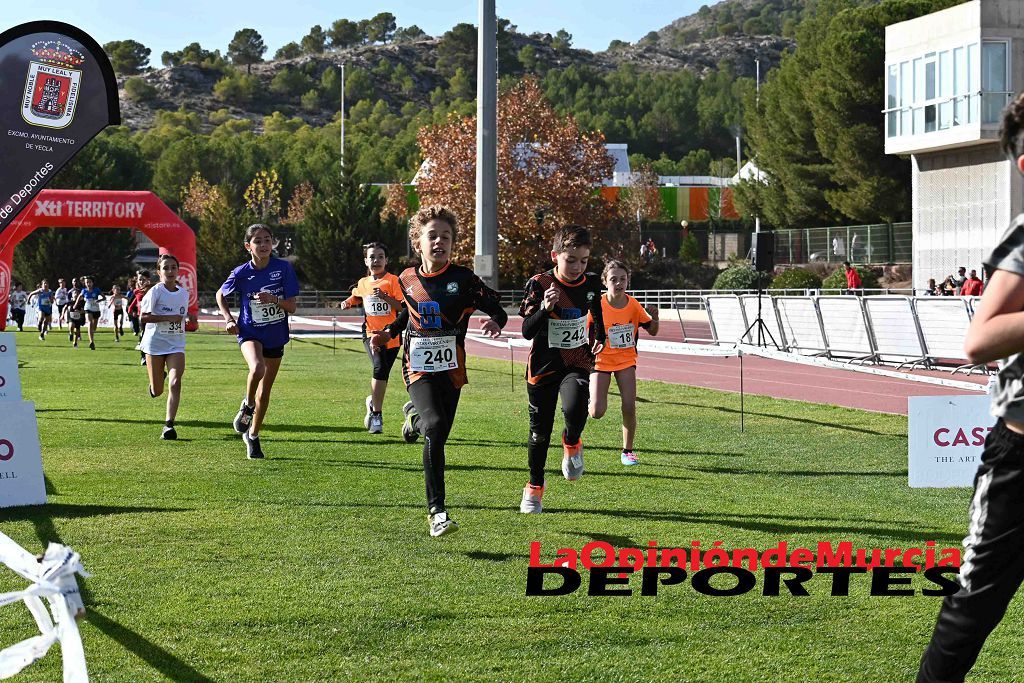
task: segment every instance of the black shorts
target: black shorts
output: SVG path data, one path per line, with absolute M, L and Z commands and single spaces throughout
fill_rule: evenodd
M 77 319 L 73 317 L 69 318 L 69 324 L 74 327 L 81 327 L 84 322 L 84 317 Z
M 100 317 L 100 312 L 98 311 L 87 311 L 89 310 L 85 311 L 89 318 L 97 322 Z
M 401 347 L 387 348 L 380 349 L 375 353 L 372 352 L 369 339 L 364 338 L 363 343 L 372 364 L 372 377 L 374 380 L 385 381 L 389 380 L 390 373 L 399 353 Z
M 267 347 L 262 345 L 262 342 L 256 339 L 246 339 L 239 339 L 239 346 L 246 342 L 255 342 L 261 344 L 263 357 L 266 358 L 276 359 L 283 358 L 284 352 L 284 346 L 276 347 Z

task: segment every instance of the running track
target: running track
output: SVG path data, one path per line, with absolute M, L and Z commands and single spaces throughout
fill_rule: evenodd
M 743 358 L 744 393 L 897 414 L 907 414 L 907 397 L 930 395 L 963 395 L 965 390 L 907 380 L 877 376 L 860 372 L 808 366 L 748 355 Z M 638 378 L 738 393 L 740 388 L 740 359 L 735 357 L 691 356 L 643 352 L 639 354 Z M 471 355 L 508 361 L 509 349 L 484 344 L 468 338 L 467 350 Z M 665 319 L 657 339 L 665 341 L 684 341 L 678 320 Z M 703 332 L 699 323 L 685 322 L 687 336 L 710 337 L 705 323 Z M 511 314 L 505 331 L 519 337 L 521 318 Z M 292 322 L 294 332 L 330 332 L 325 328 Z M 987 377 L 958 374 L 955 378 L 985 386 Z M 527 348 L 513 348 L 516 363 L 526 363 Z M 949 371 L 919 371 L 914 374 L 950 378 Z M 361 322 L 359 317 L 346 316 L 337 318 L 340 324 Z M 201 323 L 216 324 L 220 319 L 203 316 Z M 471 323 L 471 332 L 477 328 L 479 317 Z M 329 322 L 331 317 L 316 316 Z

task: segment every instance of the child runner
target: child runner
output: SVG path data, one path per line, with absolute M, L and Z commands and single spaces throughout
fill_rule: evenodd
M 343 310 L 361 304 L 364 310 L 363 343 L 372 364 L 371 393 L 366 399 L 366 414 L 363 425 L 372 434 L 380 434 L 383 430 L 382 406 L 391 370 L 399 352 L 401 341 L 400 337 L 392 338 L 383 349 L 377 350 L 369 344 L 369 337 L 397 319 L 397 311 L 402 305 L 401 299 L 402 295 L 398 277 L 386 271 L 387 263 L 387 253 L 385 245 L 377 241 L 364 245 L 365 262 L 369 275 L 360 279 L 351 296 L 340 305 Z
M 971 363 L 1000 362 L 989 412 L 998 419 L 987 437 L 975 479 L 969 514 L 969 532 L 963 542 L 965 549 L 958 579 L 961 590 L 944 598 L 930 642 L 923 655 L 916 681 L 920 683 L 962 681 L 972 668 L 987 637 L 1001 621 L 1024 576 L 1024 440 L 1024 324 L 1024 214 L 1018 214 L 984 264 L 992 274 L 980 304 L 976 307 L 965 340 L 964 350 Z M 1024 173 L 1024 93 L 1019 93 L 1003 112 L 1001 146 L 1017 170 Z
M 132 319 L 136 336 L 139 336 L 141 329 L 139 325 L 139 319 L 141 303 L 144 297 L 151 285 L 150 273 L 146 270 L 139 270 L 137 274 L 133 291 L 133 297 L 129 302 L 127 308 L 127 313 Z M 140 365 L 146 365 L 146 355 L 141 346 L 141 342 L 135 348 L 141 352 Z
M 524 338 L 533 340 L 527 364 L 530 433 L 528 443 L 529 480 L 523 490 L 520 511 L 524 513 L 541 513 L 541 500 L 545 485 L 544 473 L 557 400 L 561 397 L 564 420 L 562 472 L 568 481 L 578 480 L 583 472 L 583 449 L 581 437 L 586 422 L 590 374 L 594 366 L 594 356 L 603 348 L 605 333 L 602 313 L 600 280 L 595 274 L 585 272 L 590 253 L 591 243 L 589 230 L 577 225 L 568 225 L 556 232 L 550 255 L 555 266 L 552 270 L 533 276 L 527 283 L 519 314 L 523 317 L 522 331 Z M 588 311 L 593 318 L 592 333 L 588 331 Z
M 23 331 L 23 327 L 26 313 L 26 306 L 28 302 L 28 295 L 24 290 L 21 282 L 14 282 L 14 290 L 9 294 L 10 312 L 10 318 L 17 324 L 19 332 Z
M 185 370 L 185 327 L 189 298 L 188 291 L 177 284 L 179 265 L 177 258 L 169 254 L 163 254 L 158 258 L 157 266 L 160 282 L 149 289 L 142 301 L 140 320 L 146 327 L 142 340 L 142 349 L 147 355 L 147 367 L 149 379 L 149 395 L 153 398 L 160 396 L 164 389 L 165 370 L 169 391 L 166 405 L 165 424 L 160 438 L 167 440 L 178 439 L 174 423 L 180 400 L 182 376 Z M 112 296 L 119 295 L 118 287 L 114 286 Z
M 643 328 L 654 337 L 657 333 L 659 324 L 657 307 L 645 310 L 636 299 L 626 293 L 629 279 L 628 267 L 622 261 L 612 260 L 607 262 L 602 274 L 602 280 L 607 289 L 606 295 L 601 298 L 602 313 L 606 336 L 606 346 L 596 357 L 595 370 L 590 377 L 590 391 L 589 414 L 591 418 L 599 419 L 606 413 L 609 387 L 613 374 L 618 386 L 621 400 L 623 447 L 620 459 L 623 465 L 631 466 L 639 463 L 633 449 L 633 442 L 636 429 L 636 373 L 637 353 L 636 346 L 639 328 Z
M 85 300 L 80 296 L 75 296 L 68 309 L 69 323 L 69 341 L 73 342 L 73 347 L 77 348 L 81 337 L 81 328 L 85 321 Z
M 79 299 L 84 299 L 85 306 L 84 307 L 88 320 L 88 328 L 89 348 L 95 351 L 95 333 L 100 314 L 100 309 L 99 302 L 105 299 L 101 289 L 96 285 L 91 277 L 84 277 L 84 286 L 79 295 Z
M 459 529 L 447 512 L 445 501 L 445 444 L 453 424 L 462 388 L 466 383 L 465 339 L 471 315 L 477 308 L 491 316 L 479 328 L 490 337 L 497 337 L 508 319 L 497 293 L 486 286 L 472 270 L 449 262 L 458 227 L 456 216 L 444 206 L 428 206 L 420 209 L 409 222 L 409 239 L 422 262 L 419 267 L 408 268 L 398 277 L 406 305 L 396 321 L 371 337 L 371 344 L 380 351 L 405 330 L 403 376 L 411 399 L 403 408 L 406 415 L 402 436 L 411 444 L 421 433 L 424 437 L 423 457 L 430 535 L 436 537 Z
M 234 431 L 241 433 L 250 459 L 264 458 L 258 435 L 266 414 L 274 381 L 278 373 L 286 344 L 289 340 L 288 314 L 295 314 L 299 285 L 290 262 L 271 256 L 276 243 L 270 228 L 262 224 L 253 224 L 246 229 L 244 245 L 252 259 L 233 270 L 217 293 L 218 308 L 226 323 L 225 332 L 236 333 L 242 354 L 249 368 L 245 397 L 233 422 Z M 239 317 L 236 322 L 228 306 L 226 297 L 235 293 L 240 296 Z
M 65 284 L 64 278 L 58 278 L 58 287 L 54 292 L 54 303 L 57 308 L 58 325 L 62 329 L 66 311 L 69 301 L 69 291 Z
M 119 286 L 113 284 L 111 293 L 108 298 L 109 306 L 112 311 L 112 323 L 114 328 L 115 338 L 115 342 L 120 342 L 120 338 L 124 335 L 123 329 L 124 315 L 124 309 L 126 297 L 121 294 Z M 177 274 L 175 272 L 175 279 Z
M 29 298 L 35 297 L 38 313 L 37 329 L 39 334 L 39 338 L 42 342 L 50 328 L 52 319 L 52 308 L 54 295 L 53 291 L 49 289 L 47 280 L 43 280 L 40 284 L 39 288 L 30 293 Z

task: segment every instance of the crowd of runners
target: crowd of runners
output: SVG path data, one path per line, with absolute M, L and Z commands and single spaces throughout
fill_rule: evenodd
M 14 281 L 10 295 L 8 310 L 9 322 L 14 324 L 20 332 L 24 332 L 28 309 L 35 309 L 36 331 L 42 342 L 54 328 L 64 331 L 66 325 L 69 343 L 77 349 L 85 327 L 89 349 L 95 350 L 98 324 L 105 309 L 109 311 L 113 329 L 114 342 L 119 343 L 125 335 L 124 324 L 127 315 L 136 338 L 141 335 L 140 312 L 139 308 L 142 298 L 150 287 L 149 271 L 140 270 L 128 280 L 124 290 L 116 283 L 107 291 L 98 286 L 91 276 L 56 279 L 56 287 L 50 287 L 49 280 L 42 280 L 34 290 L 28 292 L 22 282 Z

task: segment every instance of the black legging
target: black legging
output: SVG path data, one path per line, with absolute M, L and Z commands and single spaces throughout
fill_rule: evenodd
M 423 462 L 428 510 L 431 514 L 446 510 L 444 474 L 445 468 L 445 444 L 450 433 L 455 417 L 461 390 L 454 387 L 447 373 L 438 373 L 428 375 L 414 382 L 408 389 L 409 394 L 417 413 L 413 420 L 413 427 L 424 437 Z
M 589 394 L 589 372 L 578 369 L 572 369 L 544 379 L 540 385 L 527 384 L 529 404 L 530 432 L 528 443 L 528 458 L 530 473 L 530 484 L 541 487 L 544 483 L 544 472 L 554 419 L 557 399 L 561 397 L 563 414 L 566 427 L 564 437 L 566 443 L 577 444 L 586 424 Z

